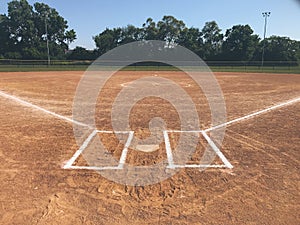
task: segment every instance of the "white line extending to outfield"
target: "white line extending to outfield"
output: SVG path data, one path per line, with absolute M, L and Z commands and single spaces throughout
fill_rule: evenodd
M 183 131 L 175 130 L 163 131 L 167 156 L 168 164 L 168 168 L 172 169 L 179 168 L 205 168 L 209 167 L 216 168 L 233 168 L 233 167 L 220 150 L 210 138 L 207 134 L 207 132 L 224 127 L 231 125 L 238 122 L 253 118 L 257 116 L 277 109 L 283 107 L 293 104 L 300 101 L 300 97 L 295 98 L 250 114 L 232 120 L 212 127 L 205 130 L 191 131 Z M 70 159 L 66 163 L 63 168 L 68 169 L 80 169 L 95 170 L 118 169 L 122 169 L 125 163 L 128 149 L 133 138 L 134 132 L 132 131 L 104 131 L 94 130 Z M 170 132 L 177 132 L 181 133 L 184 132 L 201 133 L 212 148 L 222 161 L 225 165 L 178 165 L 174 164 L 170 142 L 168 134 Z M 104 167 L 86 166 L 75 166 L 73 165 L 76 160 L 88 146 L 91 141 L 97 133 L 128 133 L 129 135 L 126 143 L 123 150 L 117 167 L 111 166 Z M 82 126 L 92 128 L 88 125 L 80 122 L 67 117 L 48 110 L 12 95 L 6 93 L 0 90 L 0 96 L 14 101 L 20 104 L 33 109 L 38 110 L 42 112 L 50 115 L 70 123 Z
M 275 105 L 259 111 L 252 113 L 242 117 L 237 118 L 222 124 L 215 126 L 212 127 L 205 130 L 205 132 L 208 132 L 217 129 L 227 126 L 231 125 L 231 124 L 235 123 L 252 118 L 261 114 L 269 112 L 282 107 L 286 106 L 291 105 L 299 101 L 300 101 L 300 97 L 299 97 L 292 99 L 282 103 Z
M 0 96 L 1 96 L 8 99 L 12 100 L 19 103 L 20 104 L 28 107 L 34 109 L 38 110 L 45 113 L 53 116 L 71 123 L 76 124 L 82 126 L 89 127 L 89 125 L 82 123 L 65 116 L 63 116 L 54 112 L 50 111 L 46 109 L 31 103 L 27 101 L 21 99 L 12 95 L 10 95 L 2 91 L 0 91 Z

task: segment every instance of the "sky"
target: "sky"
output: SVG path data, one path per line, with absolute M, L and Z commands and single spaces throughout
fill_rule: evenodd
M 271 11 L 271 15 L 268 19 L 267 36 L 276 35 L 289 37 L 300 41 L 300 0 L 252 0 L 250 1 L 242 0 L 144 0 L 62 0 L 27 0 L 32 6 L 34 2 L 42 2 L 57 10 L 68 22 L 69 28 L 75 30 L 77 34 L 77 39 L 70 47 L 80 46 L 89 49 L 94 49 L 95 45 L 92 37 L 102 32 L 106 28 L 123 27 L 130 24 L 141 27 L 147 18 L 151 17 L 157 22 L 165 15 L 172 15 L 178 19 L 183 20 L 188 27 L 202 28 L 206 22 L 215 20 L 224 33 L 234 25 L 241 24 L 249 24 L 257 35 L 263 38 L 264 19 L 261 12 Z M 7 3 L 12 0 L 0 0 L 0 13 L 7 13 Z

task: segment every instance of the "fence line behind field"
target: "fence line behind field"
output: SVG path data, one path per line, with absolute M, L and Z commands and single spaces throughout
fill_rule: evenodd
M 47 60 L 26 60 L 4 59 L 0 59 L 0 72 L 27 71 L 34 71 L 69 70 L 85 70 L 93 63 L 101 68 L 111 70 L 127 62 L 124 61 L 107 61 L 95 62 L 91 60 L 52 60 L 49 66 Z M 298 62 L 294 61 L 265 61 L 263 68 L 260 61 L 252 61 L 248 62 L 238 61 L 206 61 L 205 63 L 209 66 L 212 71 L 217 72 L 259 72 L 282 73 L 293 73 L 300 74 L 300 66 Z M 146 70 L 163 71 L 174 71 L 178 69 L 166 64 L 158 62 L 144 62 L 140 63 L 135 63 L 122 69 L 127 70 L 142 71 Z M 187 70 L 199 70 L 199 62 L 183 61 L 181 63 Z

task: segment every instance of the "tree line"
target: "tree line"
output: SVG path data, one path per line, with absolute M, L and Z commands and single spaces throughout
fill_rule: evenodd
M 96 47 L 93 51 L 78 46 L 69 52 L 69 44 L 73 42 L 76 38 L 76 33 L 73 29 L 68 30 L 67 21 L 54 9 L 43 3 L 36 3 L 32 6 L 25 0 L 14 0 L 8 4 L 8 14 L 0 15 L 0 58 L 23 59 L 46 59 L 47 52 L 46 45 L 48 39 L 51 59 L 72 59 L 81 60 L 94 59 L 117 46 L 135 41 L 150 40 L 159 40 L 164 41 L 169 45 L 181 45 L 193 51 L 203 59 L 207 61 L 241 61 L 248 62 L 261 60 L 263 45 L 265 50 L 264 57 L 265 61 L 297 62 L 300 58 L 300 42 L 289 38 L 290 37 L 272 36 L 263 40 L 255 33 L 249 25 L 235 25 L 228 29 L 223 33 L 215 21 L 206 22 L 203 28 L 187 27 L 183 21 L 171 16 L 165 16 L 159 21 L 155 22 L 152 18 L 148 18 L 144 24 L 140 27 L 129 25 L 125 27 L 107 28 L 104 31 L 93 37 Z
M 56 59 L 66 59 L 66 51 L 69 47 L 69 44 L 76 39 L 76 32 L 72 29 L 68 31 L 68 22 L 54 9 L 43 3 L 36 3 L 32 6 L 25 0 L 14 0 L 8 3 L 8 11 L 7 15 L 3 14 L 0 14 L 0 58 L 19 59 L 47 59 L 47 39 L 48 41 L 48 45 L 50 50 L 51 58 Z
M 207 61 L 261 61 L 263 45 L 265 49 L 264 58 L 267 61 L 292 61 L 296 62 L 300 57 L 300 42 L 286 37 L 272 36 L 263 40 L 255 33 L 249 25 L 235 25 L 223 33 L 215 21 L 206 22 L 202 29 L 191 27 L 187 27 L 183 21 L 179 20 L 172 16 L 164 16 L 161 21 L 155 22 L 152 18 L 148 18 L 142 27 L 136 27 L 132 25 L 110 29 L 108 28 L 93 38 L 97 47 L 96 49 L 98 56 L 117 46 L 134 41 L 147 40 L 160 40 L 164 41 L 168 44 L 178 44 L 187 48 L 193 51 L 203 59 Z

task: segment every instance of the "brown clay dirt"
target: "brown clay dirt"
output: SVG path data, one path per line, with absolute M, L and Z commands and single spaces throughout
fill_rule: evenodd
M 182 169 L 174 176 L 160 183 L 141 187 L 124 186 L 108 180 L 95 171 L 79 170 L 65 170 L 61 168 L 65 161 L 69 159 L 78 148 L 74 137 L 72 124 L 64 121 L 0 96 L 0 191 L 0 224 L 296 224 L 300 223 L 300 156 L 299 152 L 300 130 L 300 106 L 299 102 L 227 127 L 225 138 L 221 150 L 234 167 L 233 169 L 209 169 L 202 171 L 195 169 Z M 216 73 L 216 77 L 223 91 L 226 103 L 228 121 L 265 108 L 300 96 L 300 75 L 282 74 L 266 74 Z M 83 72 L 26 72 L 22 73 L 0 73 L 0 90 L 62 115 L 72 116 L 72 103 L 75 91 Z M 178 72 L 127 72 L 114 75 L 97 100 L 106 107 L 97 109 L 96 121 L 98 129 L 111 129 L 110 108 L 116 95 L 126 83 L 138 78 L 155 74 L 173 80 L 179 84 L 192 96 L 199 114 L 202 128 L 210 127 L 209 112 L 205 98 L 197 86 L 186 76 Z M 155 116 L 160 116 L 166 120 L 169 129 L 178 129 L 180 125 L 175 109 L 167 102 L 160 99 L 148 98 L 140 102 L 133 108 L 131 118 L 132 128 L 140 138 L 149 135 L 147 126 L 150 119 Z M 127 163 L 135 165 L 146 165 L 156 163 L 167 156 L 161 145 L 159 150 L 151 153 L 139 152 L 129 149 Z M 120 156 L 122 147 L 112 135 L 99 135 L 103 142 L 116 158 Z M 201 140 L 197 153 L 205 146 L 205 141 Z M 171 145 L 176 145 L 176 135 L 171 136 Z M 191 160 L 198 160 L 200 156 L 196 154 Z

